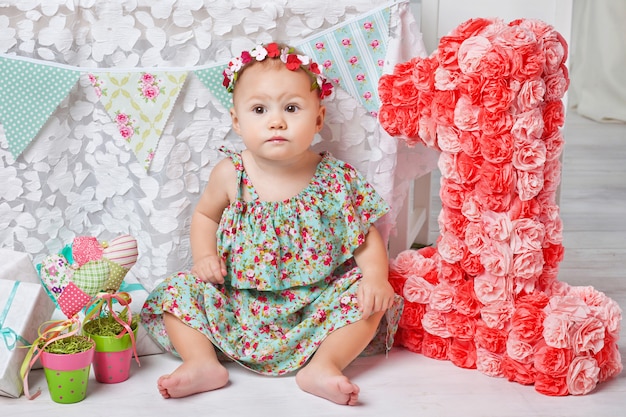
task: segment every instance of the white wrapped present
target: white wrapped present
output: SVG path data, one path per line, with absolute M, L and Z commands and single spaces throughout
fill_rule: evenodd
M 40 325 L 49 320 L 54 309 L 54 304 L 43 288 L 41 284 L 37 283 L 0 279 L 0 395 L 17 398 L 23 393 L 23 386 L 20 374 L 20 368 L 29 349 L 19 347 L 29 345 L 37 338 Z
M 12 250 L 0 248 L 0 259 L 2 266 L 0 269 L 0 279 L 25 282 L 40 283 L 39 277 L 32 262 L 32 260 L 29 254 L 22 252 L 17 252 Z

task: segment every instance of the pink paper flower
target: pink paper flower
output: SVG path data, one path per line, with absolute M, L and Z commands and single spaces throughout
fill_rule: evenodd
M 448 312 L 453 310 L 454 304 L 453 305 L 455 289 L 446 283 L 440 283 L 432 289 L 430 298 L 429 299 L 429 307 L 433 310 L 444 312 Z
M 545 228 L 541 222 L 528 218 L 520 218 L 512 222 L 511 243 L 511 247 L 514 254 L 519 254 L 524 252 L 541 250 L 545 234 Z
M 484 374 L 488 376 L 495 377 L 503 377 L 504 375 L 502 369 L 502 355 L 490 351 L 479 347 L 476 350 L 477 359 L 476 357 L 476 366 L 477 370 Z
M 600 351 L 604 346 L 605 328 L 602 322 L 598 318 L 592 317 L 588 317 L 582 322 L 573 327 L 571 335 L 571 343 L 575 354 L 578 355 L 588 353 L 594 354 Z
M 583 395 L 592 391 L 596 386 L 599 380 L 599 368 L 595 359 L 591 357 L 581 356 L 576 356 L 570 365 L 567 377 L 567 382 L 569 393 L 573 395 Z
M 486 304 L 480 309 L 480 315 L 486 326 L 492 328 L 501 330 L 508 327 L 510 319 L 514 311 L 514 306 L 511 301 L 505 300 L 507 301 L 498 301 Z
M 447 338 L 452 337 L 446 325 L 446 319 L 443 313 L 434 310 L 430 310 L 425 312 L 422 318 L 422 324 L 423 328 L 427 333 L 443 338 Z
M 474 291 L 478 300 L 483 304 L 488 305 L 497 302 L 504 302 L 510 294 L 507 290 L 506 285 L 506 278 L 503 276 L 499 276 L 493 275 L 486 271 L 474 279 Z
M 453 263 L 460 261 L 464 257 L 465 245 L 463 241 L 452 233 L 445 233 L 441 238 L 438 244 L 438 246 L 442 259 L 448 262 Z
M 402 294 L 406 300 L 415 303 L 428 304 L 432 293 L 434 288 L 434 285 L 430 283 L 420 276 L 412 275 L 405 282 Z
M 488 244 L 485 245 L 484 249 L 480 254 L 481 263 L 484 265 L 485 269 L 489 274 L 500 277 L 505 277 L 511 272 L 513 261 L 513 253 L 508 243 L 500 242 L 491 240 Z

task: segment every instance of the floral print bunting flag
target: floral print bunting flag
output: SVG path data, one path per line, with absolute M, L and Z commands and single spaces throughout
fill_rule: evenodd
M 384 8 L 341 26 L 332 31 L 310 39 L 298 47 L 305 53 L 310 56 L 323 67 L 324 74 L 337 85 L 347 91 L 361 103 L 373 116 L 377 115 L 380 103 L 377 90 L 378 81 L 381 77 L 386 57 L 389 34 L 389 24 L 390 8 Z
M 187 72 L 172 72 L 145 71 L 141 72 L 89 74 L 89 79 L 106 111 L 115 123 L 121 136 L 128 144 L 140 163 L 148 170 L 152 161 L 165 124 L 176 101 L 178 95 L 186 79 Z

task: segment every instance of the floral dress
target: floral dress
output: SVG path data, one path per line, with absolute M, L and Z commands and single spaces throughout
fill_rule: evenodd
M 278 375 L 293 371 L 303 366 L 326 337 L 335 330 L 360 319 L 356 295 L 361 273 L 353 259 L 353 253 L 363 242 L 370 226 L 388 210 L 388 205 L 352 166 L 324 153 L 308 186 L 293 198 L 278 202 L 261 201 L 245 172 L 240 154 L 227 151 L 238 173 L 239 183 L 238 197 L 223 212 L 218 231 L 218 250 L 225 261 L 228 272 L 223 285 L 204 283 L 188 272 L 174 274 L 160 283 L 148 297 L 141 312 L 141 319 L 149 334 L 167 350 L 176 354 L 167 336 L 162 318 L 163 312 L 172 313 L 189 326 L 203 333 L 222 353 L 246 367 L 261 374 Z M 402 306 L 401 298 L 397 296 L 395 306 L 388 311 L 375 338 L 366 352 L 374 353 L 391 348 Z M 243 187 L 247 188 L 252 201 L 243 200 Z

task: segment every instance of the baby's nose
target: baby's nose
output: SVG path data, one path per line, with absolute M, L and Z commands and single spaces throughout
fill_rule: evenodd
M 277 112 L 277 113 L 272 114 L 270 120 L 270 128 L 273 129 L 282 129 L 286 128 L 286 123 L 284 117 L 283 117 L 281 112 Z

